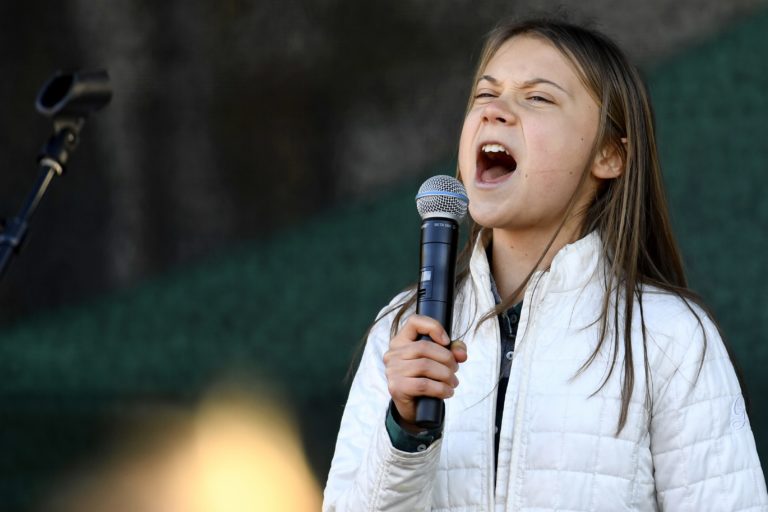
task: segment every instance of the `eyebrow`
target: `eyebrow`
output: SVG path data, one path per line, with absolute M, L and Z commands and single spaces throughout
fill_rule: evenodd
M 536 77 L 526 81 L 520 84 L 520 88 L 528 88 L 542 83 L 552 85 L 566 94 L 570 96 L 570 93 L 564 88 L 555 82 L 545 78 Z M 490 75 L 482 75 L 477 82 L 478 83 L 483 80 L 487 81 L 494 85 L 499 85 L 500 81 L 494 77 Z

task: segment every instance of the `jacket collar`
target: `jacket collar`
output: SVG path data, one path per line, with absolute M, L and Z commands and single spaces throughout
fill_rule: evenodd
M 544 271 L 537 271 L 530 281 L 535 282 L 542 278 L 548 281 L 546 288 L 548 292 L 564 292 L 584 287 L 592 278 L 600 266 L 603 251 L 601 238 L 595 230 L 582 238 L 563 247 L 555 256 L 549 269 Z M 487 247 L 491 240 L 492 231 L 488 229 L 482 229 L 475 242 L 470 262 L 470 273 L 477 284 L 489 283 L 491 273 L 486 253 Z

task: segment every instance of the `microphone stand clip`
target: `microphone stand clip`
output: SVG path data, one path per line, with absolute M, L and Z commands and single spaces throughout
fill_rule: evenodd
M 45 116 L 53 118 L 53 132 L 38 156 L 38 178 L 33 188 L 16 217 L 12 218 L 8 223 L 0 222 L 0 276 L 1 278 L 13 254 L 18 252 L 27 233 L 29 219 L 34 212 L 47 189 L 53 177 L 62 175 L 71 156 L 79 142 L 80 133 L 89 114 L 106 106 L 111 99 L 112 91 L 107 70 L 99 70 L 90 72 L 57 73 L 43 86 L 36 99 L 36 109 Z

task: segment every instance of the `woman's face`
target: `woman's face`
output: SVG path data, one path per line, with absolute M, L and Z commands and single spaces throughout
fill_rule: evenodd
M 474 220 L 482 226 L 516 231 L 531 230 L 552 234 L 562 220 L 569 200 L 577 187 L 595 141 L 599 119 L 599 107 L 580 80 L 572 64 L 553 46 L 543 39 L 527 36 L 516 36 L 503 44 L 488 63 L 475 87 L 473 103 L 463 125 L 459 148 L 459 164 L 461 177 L 467 189 L 470 200 L 469 210 Z M 576 212 L 588 205 L 598 184 L 591 172 L 577 196 Z

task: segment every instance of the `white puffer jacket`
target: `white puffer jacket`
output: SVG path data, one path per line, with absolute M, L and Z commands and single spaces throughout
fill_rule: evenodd
M 447 400 L 443 437 L 421 453 L 403 453 L 392 446 L 384 425 L 389 398 L 382 357 L 388 346 L 393 313 L 375 325 L 371 333 L 345 409 L 325 492 L 324 511 L 588 511 L 768 511 L 765 482 L 737 380 L 717 330 L 703 312 L 695 307 L 705 330 L 683 301 L 666 293 L 646 289 L 643 302 L 651 376 L 651 408 L 645 406 L 646 384 L 638 307 L 633 324 L 635 384 L 626 425 L 619 435 L 615 435 L 620 407 L 622 347 L 609 382 L 598 391 L 610 364 L 612 341 L 608 339 L 600 357 L 578 376 L 578 370 L 595 348 L 599 326 L 595 322 L 601 307 L 601 239 L 594 233 L 560 250 L 548 271 L 535 276 L 525 295 L 504 409 L 497 477 L 494 473 L 494 420 L 500 357 L 498 322 L 488 320 L 475 329 L 477 319 L 494 306 L 488 264 L 482 244 L 477 244 L 470 265 L 470 277 L 457 295 L 453 335 L 464 335 L 469 357 L 457 373 L 460 383 L 453 398 Z M 706 355 L 697 379 L 705 337 Z

